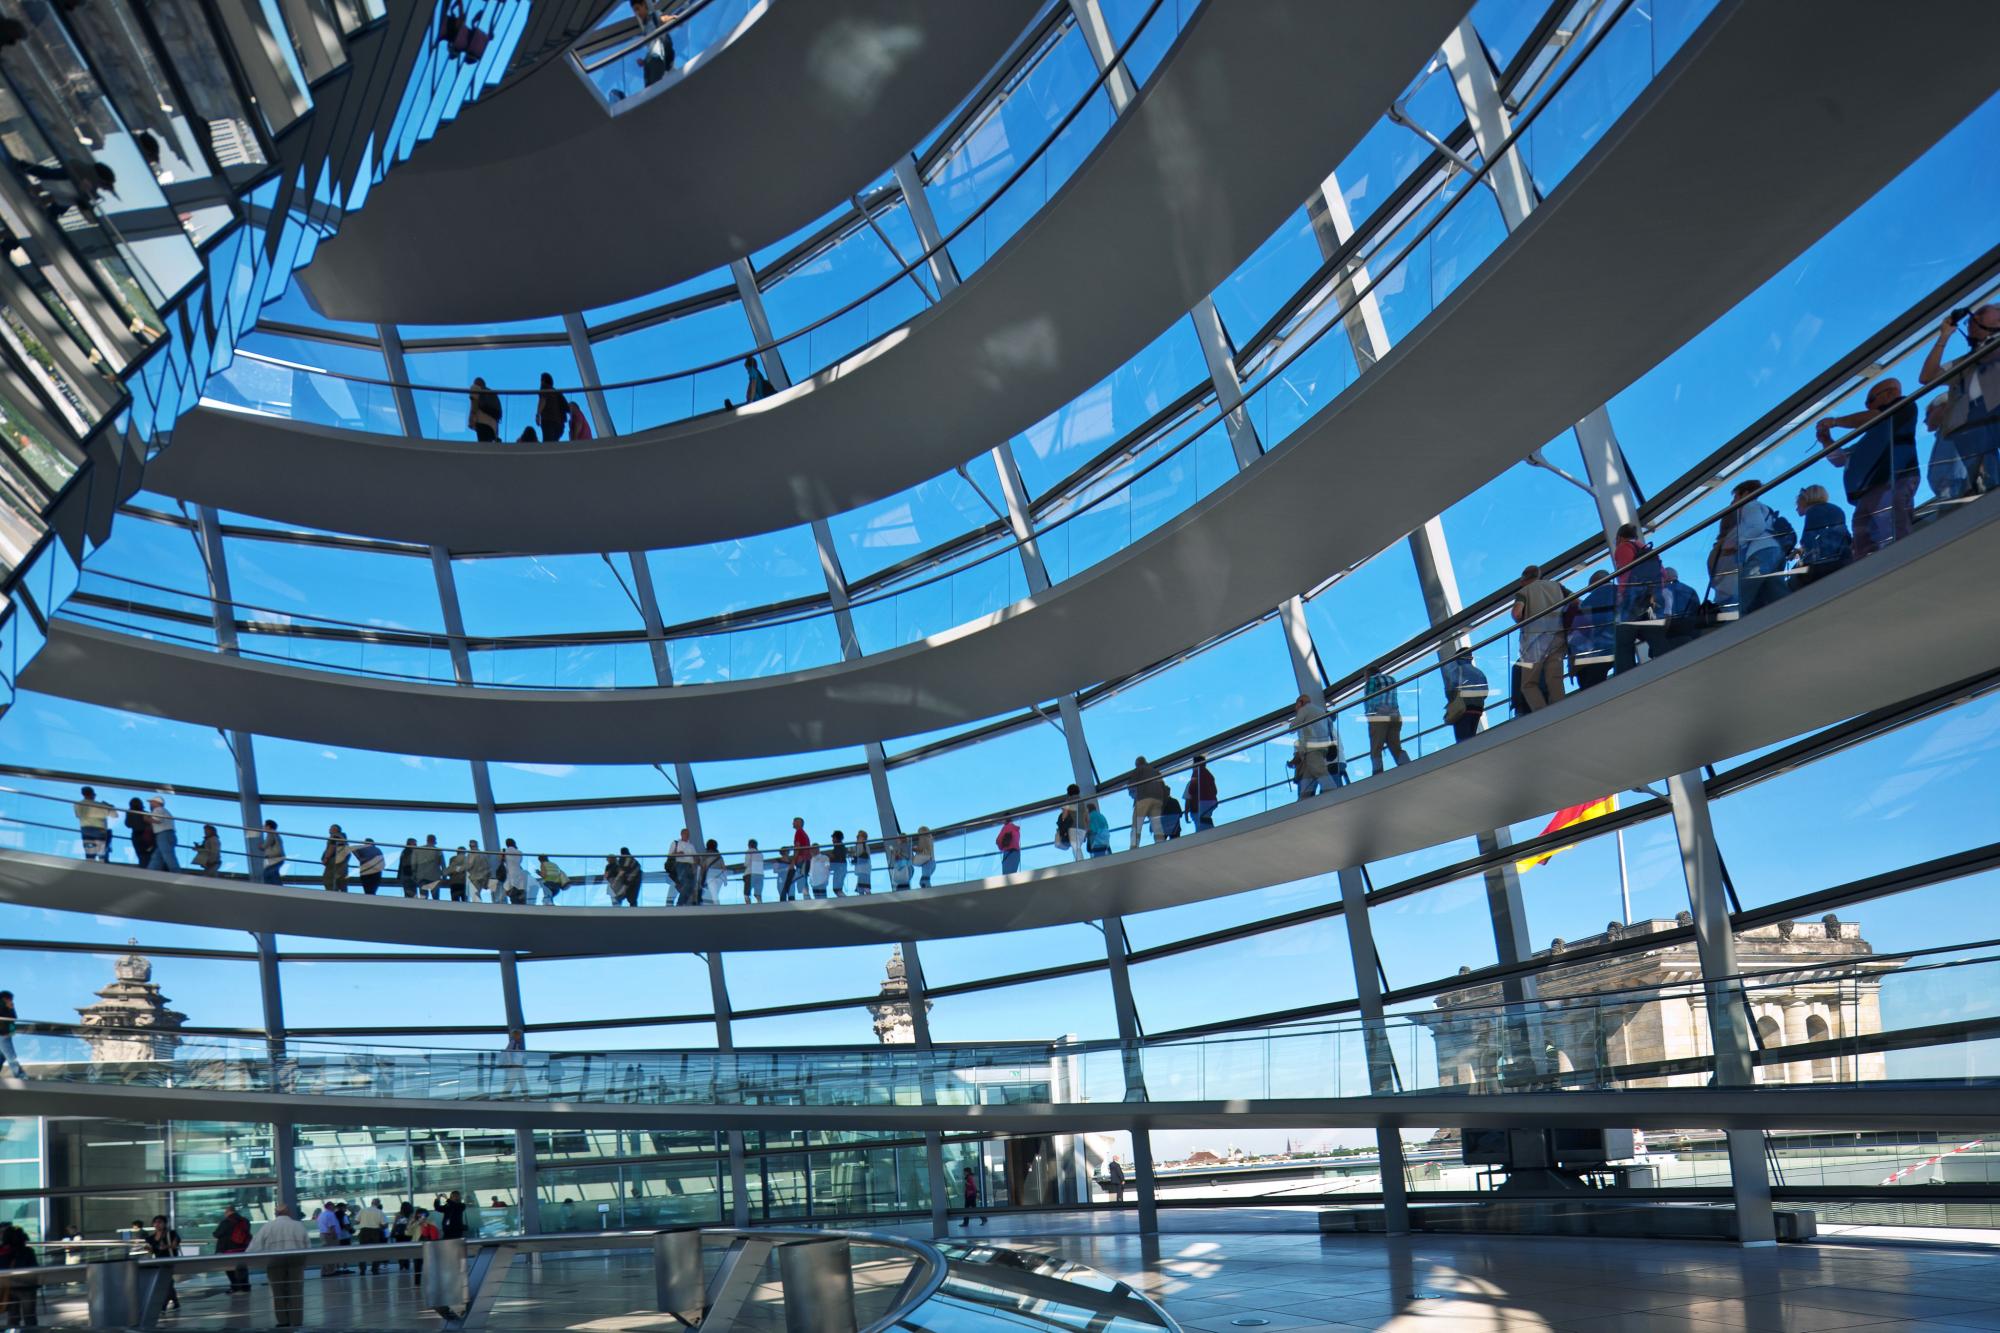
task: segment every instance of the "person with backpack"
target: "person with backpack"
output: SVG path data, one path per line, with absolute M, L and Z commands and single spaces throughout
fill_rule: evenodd
M 354 845 L 354 853 L 357 877 L 363 893 L 368 896 L 376 896 L 385 868 L 385 855 L 371 837 L 364 837 L 361 843 Z
M 435 1242 L 442 1239 L 440 1229 L 433 1221 L 429 1212 L 421 1207 L 413 1210 L 406 1228 L 409 1240 L 421 1242 Z M 424 1261 L 420 1254 L 413 1262 L 413 1285 L 421 1287 Z
M 546 853 L 539 854 L 536 874 L 540 887 L 541 905 L 554 905 L 558 894 L 566 889 L 569 881 L 566 873 Z
M 1058 808 L 1054 843 L 1056 847 L 1069 849 L 1075 861 L 1082 862 L 1086 853 L 1086 841 L 1080 787 L 1075 782 L 1067 786 L 1065 803 Z
M 1010 875 L 1018 871 L 1021 859 L 1021 844 L 1019 827 L 1010 815 L 1003 818 L 1003 822 L 996 836 L 995 844 L 1000 853 L 1000 874 Z
M 1408 764 L 1410 760 L 1401 743 L 1402 720 L 1397 692 L 1398 683 L 1393 674 L 1385 670 L 1376 670 L 1369 673 L 1364 684 L 1364 710 L 1370 741 L 1371 771 L 1378 774 L 1384 771 L 1384 750 L 1399 764 Z
M 1791 580 L 1793 589 L 1805 587 L 1849 563 L 1852 553 L 1852 541 L 1843 512 L 1832 503 L 1825 486 L 1810 485 L 1801 489 L 1796 499 L 1796 509 L 1801 519 L 1798 552 L 1802 570 Z
M 1733 487 L 1738 615 L 1746 616 L 1786 595 L 1790 591 L 1782 571 L 1796 544 L 1796 535 L 1788 520 L 1755 497 L 1762 485 L 1756 479 L 1746 479 Z
M 551 373 L 541 372 L 537 401 L 537 422 L 540 428 L 542 442 L 560 442 L 571 417 L 571 403 L 555 386 Z
M 1674 569 L 1663 566 L 1660 583 L 1654 594 L 1656 616 L 1653 620 L 1630 623 L 1621 622 L 1614 627 L 1614 672 L 1623 673 L 1637 666 L 1636 647 L 1641 641 L 1649 647 L 1649 659 L 1695 639 L 1701 628 L 1700 602 L 1693 589 L 1680 582 Z
M 233 1205 L 225 1205 L 224 1214 L 212 1233 L 216 1254 L 240 1254 L 248 1249 L 252 1235 L 250 1226 Z M 226 1270 L 230 1295 L 247 1294 L 251 1288 L 248 1266 L 240 1266 Z
M 1489 687 L 1486 676 L 1474 661 L 1472 649 L 1468 646 L 1461 646 L 1452 657 L 1441 666 L 1440 676 L 1447 699 L 1444 720 L 1452 726 L 1455 741 L 1466 741 L 1478 732 L 1485 708 Z
M 1568 631 L 1568 641 L 1574 677 L 1580 690 L 1604 681 L 1611 672 L 1614 648 L 1613 635 L 1617 612 L 1618 590 L 1609 571 L 1599 570 L 1592 574 L 1586 589 L 1577 602 L 1578 612 Z
M 1091 858 L 1109 855 L 1112 851 L 1108 819 L 1101 810 L 1095 800 L 1085 802 L 1086 832 L 1086 847 Z
M 483 377 L 476 377 L 468 394 L 469 403 L 467 425 L 479 442 L 499 442 L 499 432 L 503 414 L 502 399 L 488 387 Z
M 1538 564 L 1525 566 L 1511 611 L 1513 620 L 1520 626 L 1521 648 L 1518 659 L 1521 672 L 1520 697 L 1527 711 L 1539 711 L 1564 698 L 1564 664 L 1566 641 L 1566 607 L 1570 594 L 1561 583 L 1544 577 Z
M 775 387 L 763 371 L 754 355 L 746 355 L 743 363 L 747 378 L 746 395 L 746 403 L 753 403 L 776 393 Z

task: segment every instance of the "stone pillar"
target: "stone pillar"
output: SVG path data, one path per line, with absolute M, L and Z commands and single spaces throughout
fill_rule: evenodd
M 1782 1003 L 1780 1030 L 1785 1045 L 1793 1046 L 1806 1042 L 1806 1000 L 1797 996 L 1789 996 Z M 1785 1082 L 1797 1084 L 1810 1082 L 1812 1078 L 1810 1061 L 1794 1061 L 1783 1066 Z

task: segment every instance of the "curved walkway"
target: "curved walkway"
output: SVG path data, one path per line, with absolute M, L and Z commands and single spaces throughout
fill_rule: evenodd
M 497 531 L 517 550 L 541 553 L 643 549 L 660 542 L 659 495 L 698 494 L 703 502 L 677 510 L 672 539 L 683 545 L 730 539 L 847 511 L 938 475 L 1065 406 L 1138 351 L 1224 281 L 1274 231 L 1373 124 L 1466 8 L 1468 0 L 1404 0 L 1396 5 L 1352 6 L 1317 0 L 1266 0 L 1253 15 L 1210 2 L 1195 14 L 1156 75 L 1059 192 L 975 274 L 914 320 L 816 376 L 753 406 L 602 441 L 537 447 L 412 440 L 209 407 L 186 416 L 147 474 L 147 486 L 170 495 L 279 521 L 469 550 L 490 549 Z M 356 477 L 373 478 L 368 506 L 343 503 Z M 476 507 L 437 505 L 436 497 L 474 490 L 483 498 Z M 519 248 L 494 285 L 507 286 L 522 269 Z M 357 221 L 390 214 L 375 198 Z
M 155 1119 L 263 1120 L 320 1125 L 429 1126 L 530 1129 L 558 1125 L 571 1128 L 876 1129 L 964 1131 L 973 1127 L 992 1133 L 1094 1133 L 1135 1129 L 1421 1127 L 1626 1126 L 1643 1129 L 1722 1128 L 1926 1129 L 1983 1132 L 1991 1128 L 1994 1091 L 1988 1086 L 1860 1085 L 1672 1088 L 1487 1094 L 1415 1093 L 1374 1096 L 1083 1103 L 985 1103 L 973 1105 L 622 1104 L 328 1095 L 0 1079 L 10 1114 Z
M 1380 860 L 1526 819 L 1759 747 L 1989 670 L 2000 657 L 2000 616 L 1991 615 L 1991 571 L 2000 567 L 2000 498 L 1990 497 L 1896 545 L 1651 663 L 1521 719 L 1342 789 L 1169 842 L 1098 860 L 929 890 L 784 904 L 632 909 L 524 907 L 428 902 L 232 884 L 19 852 L 0 852 L 0 901 L 148 920 L 380 942 L 594 954 L 797 948 L 985 934 L 1148 911 L 1296 880 L 1339 866 Z M 59 620 L 33 670 L 57 673 L 42 689 L 79 670 L 142 682 L 160 663 L 143 655 L 89 668 Z M 319 705 L 293 696 L 289 707 L 303 715 Z
M 515 320 L 605 306 L 703 274 L 788 235 L 866 185 L 939 123 L 1003 56 L 1039 8 L 1039 0 L 996 0 L 940 5 L 928 0 L 769 0 L 738 36 L 688 72 L 611 109 L 568 55 L 549 61 L 444 131 L 368 195 L 367 208 L 321 246 L 301 280 L 328 316 L 374 323 L 477 323 Z
M 1699 332 L 1861 203 L 1976 105 L 1992 86 L 1987 63 L 1951 37 L 1975 26 L 2000 41 L 2000 7 L 1964 1 L 1925 7 L 1885 32 L 1871 0 L 1827 0 L 1804 29 L 1780 6 L 1725 3 L 1546 204 L 1380 363 L 1242 474 L 1123 552 L 1043 593 L 915 644 L 812 670 L 723 684 L 560 693 L 403 684 L 239 662 L 62 625 L 51 642 L 152 666 L 142 677 L 88 664 L 23 675 L 101 699 L 127 691 L 143 709 L 321 741 L 477 757 L 575 762 L 740 757 L 855 744 L 962 723 L 1123 675 L 1248 621 L 1325 575 L 1379 551 L 1573 423 Z M 567 523 L 590 508 L 553 505 Z

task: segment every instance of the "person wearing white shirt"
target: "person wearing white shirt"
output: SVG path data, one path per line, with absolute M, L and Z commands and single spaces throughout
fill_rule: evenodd
M 696 866 L 700 850 L 691 839 L 689 830 L 683 827 L 679 836 L 671 845 L 666 868 L 675 889 L 677 905 L 693 905 L 699 898 L 699 888 Z
M 762 901 L 765 873 L 765 859 L 756 839 L 751 839 L 744 856 L 744 899 L 746 903 Z
M 808 874 L 808 884 L 812 898 L 827 899 L 831 865 L 830 860 L 823 850 L 816 845 L 811 847 Z
M 271 1289 L 276 1324 L 280 1327 L 299 1327 L 303 1321 L 303 1291 L 304 1261 L 302 1257 L 271 1261 L 266 1270 Z M 281 1203 L 274 1208 L 274 1217 L 256 1232 L 244 1253 L 303 1252 L 310 1244 L 306 1228 L 298 1221 L 289 1205 Z
M 154 837 L 154 845 L 148 868 L 174 873 L 178 873 L 176 824 L 163 799 L 157 796 L 150 799 L 148 820 Z

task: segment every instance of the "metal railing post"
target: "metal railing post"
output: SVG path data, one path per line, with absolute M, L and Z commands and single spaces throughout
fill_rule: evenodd
M 658 1309 L 691 1326 L 702 1323 L 705 1307 L 704 1273 L 701 1254 L 701 1234 L 697 1229 L 661 1232 L 653 1238 L 652 1252 Z
M 787 1333 L 855 1333 L 856 1323 L 850 1244 L 845 1237 L 792 1243 L 779 1250 L 779 1266 Z

